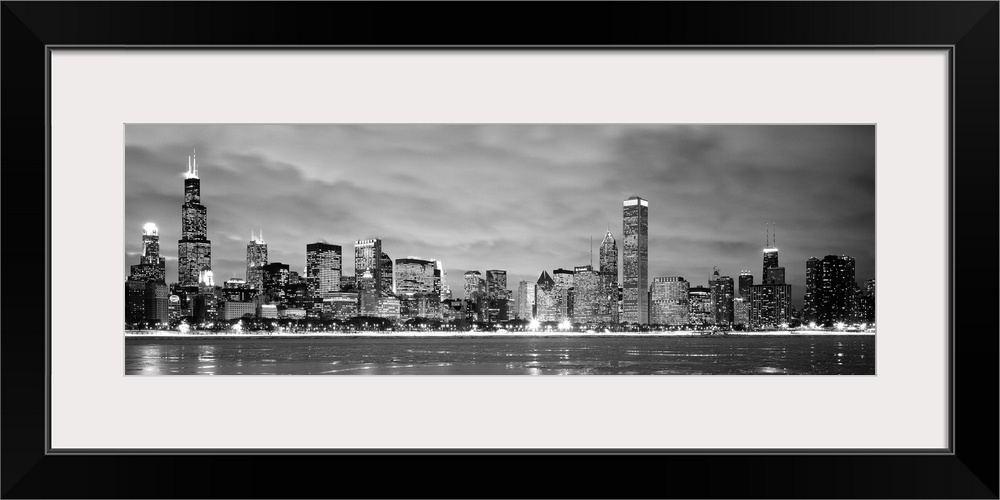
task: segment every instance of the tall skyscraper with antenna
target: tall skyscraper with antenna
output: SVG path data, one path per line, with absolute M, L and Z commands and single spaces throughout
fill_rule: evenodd
M 207 271 L 211 271 L 211 242 L 207 238 L 207 208 L 201 204 L 200 180 L 197 167 L 196 152 L 188 158 L 188 169 L 184 176 L 184 202 L 182 206 L 182 234 L 178 244 L 178 281 L 181 286 L 198 285 L 200 276 L 205 276 Z
M 761 278 L 764 282 L 767 277 L 768 269 L 778 267 L 778 249 L 772 245 L 770 234 L 770 225 L 766 224 L 766 244 L 763 253 L 763 265 Z
M 648 293 L 648 201 L 637 196 L 633 196 L 623 202 L 623 305 L 622 322 L 647 324 L 649 320 Z

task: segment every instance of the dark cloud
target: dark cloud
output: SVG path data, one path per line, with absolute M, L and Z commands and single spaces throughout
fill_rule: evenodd
M 608 226 L 621 246 L 621 201 L 634 194 L 650 200 L 650 276 L 681 275 L 696 284 L 705 284 L 714 266 L 734 278 L 744 268 L 759 277 L 765 222 L 776 223 L 781 264 L 785 266 L 797 303 L 801 302 L 806 258 L 836 253 L 856 256 L 859 281 L 875 275 L 875 126 L 647 125 L 126 125 L 125 154 L 125 273 L 137 257 L 142 224 L 153 221 L 160 227 L 162 253 L 175 260 L 187 155 L 196 147 L 217 280 L 244 275 L 245 246 L 252 228 L 263 228 L 271 259 L 304 269 L 306 243 L 325 241 L 344 247 L 344 274 L 353 274 L 353 241 L 364 238 L 382 237 L 384 250 L 393 258 L 413 256 L 443 260 L 453 289 L 460 290 L 464 270 L 506 269 L 511 290 L 523 279 L 535 280 L 541 271 L 590 263 L 592 236 L 595 252 Z M 168 277 L 176 279 L 176 261 L 168 260 Z

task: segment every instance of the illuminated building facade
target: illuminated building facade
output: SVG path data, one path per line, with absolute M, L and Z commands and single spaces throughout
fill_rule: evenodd
M 621 319 L 624 322 L 645 324 L 649 321 L 648 312 L 648 201 L 637 196 L 633 196 L 623 202 L 623 256 L 622 260 L 623 278 L 622 282 L 623 290 L 623 311 Z
M 530 320 L 535 317 L 536 283 L 528 281 L 520 281 L 518 289 L 518 296 L 516 312 L 516 318 Z
M 340 285 L 342 270 L 342 249 L 340 245 L 334 245 L 323 242 L 306 244 L 306 273 L 307 293 L 310 297 L 319 298 L 325 298 L 340 292 Z
M 488 322 L 507 321 L 509 318 L 509 310 L 508 306 L 509 292 L 507 289 L 507 274 L 505 270 L 486 270 L 486 292 L 488 304 Z
M 130 273 L 125 284 L 125 319 L 127 323 L 134 324 L 141 323 L 150 324 L 167 323 L 169 319 L 169 288 L 165 282 L 165 260 L 159 253 L 159 242 L 158 229 L 154 223 L 146 223 L 142 231 L 142 251 L 139 264 L 130 266 Z
M 263 289 L 263 267 L 268 264 L 268 247 L 261 234 L 255 236 L 251 230 L 251 238 L 247 245 L 246 256 L 246 281 L 248 286 L 258 294 L 262 293 Z
M 405 318 L 440 318 L 440 272 L 436 261 L 422 259 L 414 257 L 396 259 L 395 266 L 395 285 L 396 295 L 399 299 L 400 309 L 400 315 Z
M 332 319 L 345 320 L 359 315 L 359 297 L 357 293 L 343 292 L 338 292 L 323 299 L 321 310 L 323 319 Z
M 749 325 L 750 319 L 750 307 L 749 296 L 750 292 L 748 288 L 744 297 L 734 298 L 733 305 L 733 326 L 745 326 Z
M 713 307 L 711 289 L 703 286 L 694 286 L 689 287 L 688 298 L 689 314 L 688 312 L 689 323 L 696 325 L 709 325 L 714 324 L 715 316 Z
M 745 298 L 749 297 L 749 287 L 754 284 L 754 280 L 753 276 L 749 270 L 744 270 L 740 272 L 739 281 L 739 296 Z
M 876 322 L 875 308 L 876 304 L 875 295 L 875 279 L 870 279 L 865 281 L 864 296 L 864 322 L 870 325 Z
M 573 303 L 572 316 L 575 322 L 592 323 L 601 321 L 599 313 L 602 293 L 601 286 L 601 277 L 599 271 L 594 271 L 591 265 L 574 267 L 573 289 Z
M 749 327 L 757 329 L 767 329 L 780 328 L 788 324 L 791 320 L 791 284 L 766 283 L 751 286 L 749 300 L 750 304 L 749 319 Z
M 480 290 L 481 275 L 479 271 L 471 270 L 464 273 L 464 288 L 465 298 L 469 300 L 474 300 L 475 295 L 480 292 L 484 292 L 486 290 Z
M 375 280 L 375 292 L 380 296 L 384 293 L 388 293 L 392 290 L 383 290 L 382 273 L 382 243 L 380 239 L 356 240 L 355 247 L 355 275 L 358 282 L 358 288 L 361 289 L 361 280 L 365 272 L 369 272 Z
M 286 288 L 289 283 L 290 276 L 289 265 L 278 262 L 272 262 L 262 267 L 263 286 L 262 293 L 267 301 L 281 303 L 285 303 L 286 292 Z
M 713 309 L 715 316 L 715 325 L 727 325 L 733 324 L 733 316 L 734 282 L 732 278 L 728 276 L 719 276 L 718 271 L 716 270 L 710 283 L 712 297 Z
M 572 320 L 572 316 L 574 305 L 574 272 L 572 271 L 560 268 L 553 271 L 551 276 L 554 283 L 554 291 L 556 296 L 559 320 Z
M 682 277 L 656 277 L 651 285 L 650 296 L 650 324 L 677 326 L 687 324 L 689 320 L 689 283 Z
M 561 319 L 559 294 L 555 286 L 555 282 L 552 278 L 546 271 L 542 271 L 536 283 L 536 318 L 540 321 L 558 321 Z
M 435 292 L 435 285 L 436 263 L 432 260 L 426 260 L 412 257 L 396 259 L 395 266 L 395 283 L 396 293 L 400 295 L 405 294 L 423 293 L 427 294 Z
M 130 273 L 131 278 L 142 281 L 146 281 L 165 282 L 165 258 L 160 255 L 158 229 L 154 223 L 148 223 L 144 225 L 142 232 L 142 251 L 139 264 L 131 266 Z
M 234 278 L 224 282 L 222 293 L 222 298 L 224 301 L 247 302 L 254 298 L 256 294 L 243 279 L 238 278 Z
M 844 255 L 827 255 L 823 259 L 811 258 L 806 261 L 806 289 L 804 307 L 804 322 L 815 322 L 819 325 L 829 327 L 839 322 L 851 323 L 855 321 L 853 298 L 855 294 L 855 258 Z
M 227 301 L 223 304 L 222 311 L 222 319 L 227 321 L 248 316 L 252 317 L 256 315 L 257 306 L 256 302 Z
M 390 257 L 386 253 L 382 252 L 381 255 L 380 284 L 383 296 L 395 293 L 393 263 Z
M 377 316 L 379 308 L 379 301 L 377 281 L 373 276 L 372 271 L 366 270 L 359 275 L 358 285 L 359 295 L 359 307 L 361 316 Z
M 598 308 L 598 315 L 601 321 L 615 323 L 619 322 L 618 305 L 619 300 L 618 293 L 618 249 L 615 240 L 609 229 L 602 241 L 599 252 L 600 294 Z
M 188 170 L 185 175 L 184 186 L 184 202 L 182 206 L 182 236 L 178 243 L 178 284 L 183 285 L 197 285 L 202 271 L 211 270 L 211 242 L 207 238 L 207 208 L 201 204 L 200 193 L 200 180 L 195 156 L 188 156 Z

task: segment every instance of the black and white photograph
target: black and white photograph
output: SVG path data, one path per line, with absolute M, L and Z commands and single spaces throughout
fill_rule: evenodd
M 876 350 L 876 125 L 466 124 L 124 124 L 124 326 L 126 375 L 647 375 L 875 375 Z

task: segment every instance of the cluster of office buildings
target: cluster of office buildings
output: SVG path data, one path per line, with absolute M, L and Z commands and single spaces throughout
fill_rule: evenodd
M 767 233 L 760 284 L 749 271 L 741 271 L 737 282 L 715 270 L 706 285 L 694 285 L 678 275 L 648 278 L 648 200 L 635 196 L 624 201 L 621 260 L 616 241 L 609 228 L 599 247 L 599 268 L 591 264 L 542 272 L 536 281 L 520 281 L 516 291 L 508 289 L 506 270 L 467 271 L 463 276 L 464 298 L 453 298 L 441 260 L 409 257 L 392 260 L 383 250 L 380 238 L 357 240 L 354 245 L 354 276 L 343 276 L 343 247 L 322 241 L 306 244 L 306 267 L 301 274 L 285 263 L 269 261 L 263 233 L 252 234 L 247 246 L 245 279 L 234 278 L 216 286 L 211 268 L 211 242 L 207 237 L 207 210 L 201 201 L 196 155 L 191 155 L 185 177 L 181 237 L 178 243 L 178 281 L 167 285 L 164 259 L 159 253 L 159 233 L 154 223 L 143 226 L 142 251 L 138 265 L 133 265 L 125 287 L 125 320 L 130 327 L 162 325 L 184 317 L 199 323 L 250 318 L 309 318 L 346 320 L 358 317 L 375 317 L 393 320 L 506 323 L 515 320 L 602 325 L 625 323 L 683 327 L 708 327 L 759 329 L 780 328 L 796 321 L 830 327 L 839 323 L 874 323 L 874 280 L 868 280 L 862 289 L 855 280 L 853 258 L 841 254 L 807 260 L 804 311 L 798 312 L 791 305 L 791 285 L 785 283 L 785 269 L 778 264 L 778 250 Z

